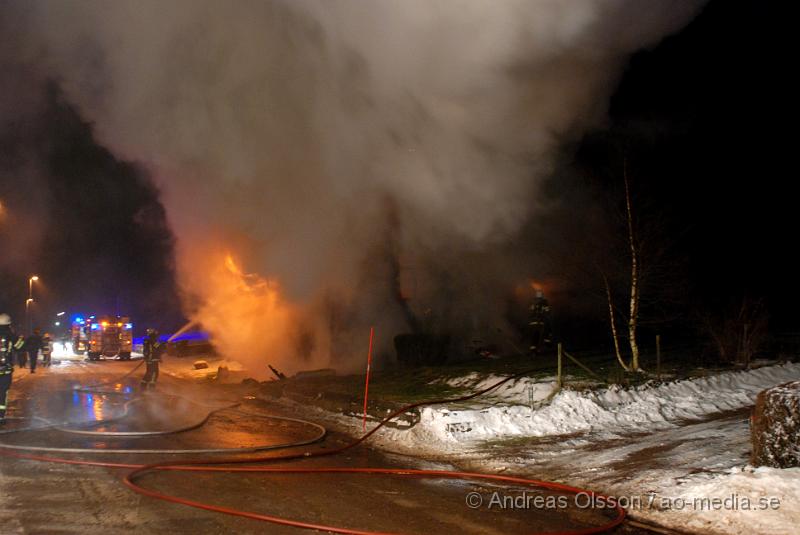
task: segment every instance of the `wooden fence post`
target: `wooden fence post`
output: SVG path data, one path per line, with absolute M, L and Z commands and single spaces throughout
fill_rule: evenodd
M 557 350 L 557 386 L 560 391 L 563 383 L 562 380 L 562 358 L 563 352 L 562 343 L 558 343 Z
M 660 382 L 661 378 L 661 351 L 660 338 L 660 334 L 656 334 L 656 360 L 657 378 Z

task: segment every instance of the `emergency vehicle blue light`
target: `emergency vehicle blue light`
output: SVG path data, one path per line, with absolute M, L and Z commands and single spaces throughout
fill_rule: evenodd
M 124 327 L 127 331 L 128 330 L 132 329 L 132 323 L 126 323 Z
M 84 321 L 82 317 L 77 316 L 74 318 L 74 322 L 77 323 L 83 323 L 83 321 Z
M 92 324 L 91 325 L 91 330 L 96 330 L 100 328 L 100 325 L 98 324 L 94 323 Z

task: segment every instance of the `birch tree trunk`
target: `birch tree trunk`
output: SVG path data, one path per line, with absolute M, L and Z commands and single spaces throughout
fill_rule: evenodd
M 616 326 L 615 313 L 611 290 L 607 276 L 603 273 L 603 278 L 605 286 L 608 305 L 611 330 L 616 357 L 622 367 L 626 371 L 630 371 L 629 367 L 624 361 L 621 354 L 618 334 Z
M 628 325 L 628 334 L 632 357 L 631 358 L 630 370 L 634 371 L 639 370 L 639 349 L 636 334 L 638 323 L 638 315 L 640 295 L 639 292 L 640 287 L 638 250 L 634 232 L 631 195 L 627 173 L 627 166 L 625 163 L 623 172 L 624 178 L 627 222 L 628 226 L 628 238 L 631 256 L 631 276 L 630 305 Z

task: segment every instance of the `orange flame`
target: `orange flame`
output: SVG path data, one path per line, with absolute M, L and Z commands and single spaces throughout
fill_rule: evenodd
M 230 253 L 227 253 L 225 260 L 225 266 L 229 271 L 232 275 L 241 276 L 242 274 L 241 270 L 238 266 Z
M 194 249 L 182 259 L 182 267 L 186 274 L 184 280 L 190 284 L 187 288 L 195 305 L 191 318 L 210 334 L 219 352 L 225 357 L 243 364 L 253 377 L 264 378 L 271 376 L 266 364 L 271 364 L 287 374 L 313 364 L 296 359 L 296 342 L 299 322 L 302 318 L 301 310 L 283 296 L 281 286 L 277 280 L 268 278 L 256 273 L 250 273 L 232 251 L 214 248 L 211 252 Z M 323 355 L 315 354 L 315 360 L 323 360 Z M 321 343 L 317 353 L 321 353 Z

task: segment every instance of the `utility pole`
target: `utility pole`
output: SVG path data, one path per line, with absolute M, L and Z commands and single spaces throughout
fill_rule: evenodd
M 31 318 L 31 313 L 30 309 L 32 305 L 33 300 L 30 298 L 28 298 L 25 303 L 25 325 L 30 333 L 32 321 Z

